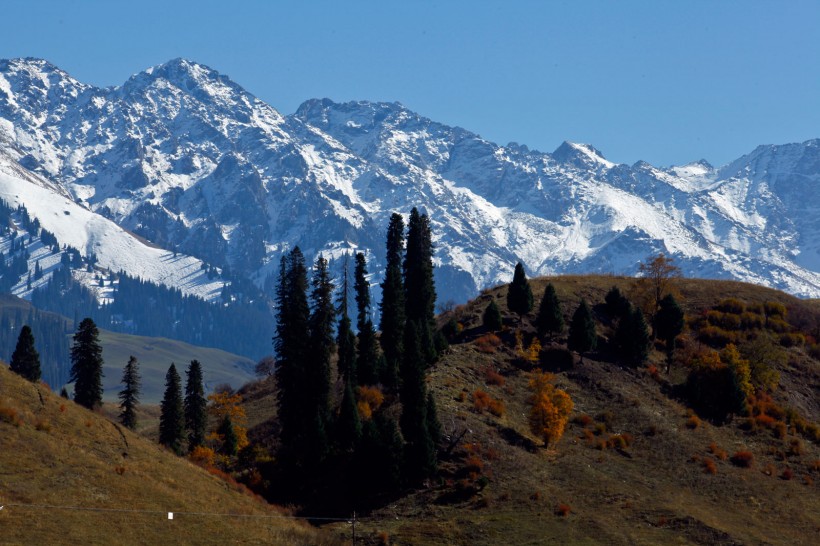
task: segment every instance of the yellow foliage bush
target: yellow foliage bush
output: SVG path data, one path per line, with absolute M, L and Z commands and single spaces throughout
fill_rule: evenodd
M 384 395 L 378 387 L 374 386 L 361 386 L 357 388 L 358 402 L 357 400 L 357 405 L 359 412 L 361 418 L 365 420 L 371 419 L 373 412 L 377 411 L 384 402 Z
M 207 396 L 210 403 L 208 407 L 208 412 L 215 416 L 218 423 L 221 423 L 226 416 L 230 417 L 237 439 L 237 446 L 238 450 L 242 450 L 250 444 L 247 436 L 247 419 L 244 407 L 241 405 L 242 399 L 241 395 L 237 394 L 232 394 L 224 392 L 215 392 Z M 217 439 L 221 442 L 221 436 L 215 433 L 207 435 L 209 439 Z
M 552 382 L 554 377 L 552 374 L 546 374 L 537 369 L 531 376 L 529 386 L 532 392 L 529 422 L 532 432 L 540 437 L 546 445 L 554 444 L 561 438 L 573 407 L 573 403 L 569 395 L 564 391 L 556 388 Z

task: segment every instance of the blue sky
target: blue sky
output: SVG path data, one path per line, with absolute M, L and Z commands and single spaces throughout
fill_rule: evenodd
M 306 1 L 155 1 L 5 0 L 1 9 L 0 58 L 32 56 L 48 59 L 82 81 L 97 85 L 120 85 L 130 75 L 178 56 L 214 67 L 286 115 L 308 98 L 399 101 L 426 117 L 468 129 L 498 143 L 516 142 L 550 152 L 564 140 L 591 143 L 612 161 L 630 163 L 642 159 L 663 167 L 704 158 L 718 166 L 752 150 L 758 144 L 802 141 L 820 136 L 820 1 L 605 1 L 527 2 L 346 0 L 333 2 Z

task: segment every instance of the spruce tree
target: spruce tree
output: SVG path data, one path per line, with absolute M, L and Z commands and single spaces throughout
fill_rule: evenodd
M 665 342 L 667 354 L 667 371 L 668 373 L 673 358 L 675 346 L 675 339 L 683 330 L 685 323 L 683 311 L 677 302 L 673 295 L 669 294 L 661 300 L 659 309 L 655 317 L 655 334 Z
M 427 396 L 424 371 L 426 367 L 415 323 L 408 322 L 405 329 L 404 352 L 402 363 L 400 398 L 402 409 L 400 420 L 402 434 L 405 440 L 405 476 L 409 485 L 416 485 L 436 471 L 436 447 L 431 436 L 427 413 Z
M 482 316 L 482 324 L 485 329 L 492 332 L 501 330 L 503 323 L 500 311 L 494 299 L 493 298 L 486 308 Z
M 312 289 L 310 297 L 311 309 L 309 320 L 309 335 L 310 339 L 309 360 L 305 363 L 307 367 L 307 379 L 302 395 L 306 397 L 311 405 L 308 410 L 320 416 L 326 429 L 329 419 L 330 406 L 331 356 L 334 348 L 334 334 L 335 310 L 332 299 L 334 287 L 329 274 L 327 260 L 320 254 L 316 261 L 312 281 Z
M 72 366 L 69 380 L 74 383 L 74 400 L 79 404 L 90 409 L 101 406 L 103 390 L 102 385 L 103 368 L 102 348 L 98 342 L 99 331 L 91 318 L 84 318 L 73 338 L 73 344 L 71 350 L 71 358 Z
M 425 361 L 429 364 L 436 360 L 437 354 L 435 343 L 435 305 L 436 295 L 433 274 L 432 254 L 433 254 L 431 229 L 428 216 L 419 214 L 415 206 L 411 211 L 408 224 L 407 245 L 403 266 L 405 295 L 405 317 L 407 322 L 414 322 Z
M 278 284 L 276 290 L 276 334 L 274 338 L 274 345 L 277 355 L 278 413 L 281 429 L 282 444 L 287 447 L 312 418 L 312 414 L 306 415 L 307 408 L 303 390 L 307 387 L 305 367 L 308 357 L 308 330 L 309 310 L 307 298 L 307 276 L 304 257 L 298 246 L 281 259 Z
M 138 360 L 132 355 L 131 355 L 124 369 L 122 379 L 123 389 L 118 396 L 121 401 L 119 419 L 122 425 L 132 430 L 136 428 L 137 423 L 136 410 L 139 400 L 139 396 L 141 391 L 141 377 L 139 373 L 139 367 Z
M 615 343 L 621 357 L 627 365 L 634 367 L 645 362 L 649 352 L 650 343 L 649 329 L 641 309 L 630 305 L 629 309 L 619 321 L 615 334 Z
M 222 446 L 220 450 L 221 453 L 228 456 L 235 456 L 238 451 L 238 438 L 234 427 L 229 415 L 226 415 L 221 422 L 217 432 L 223 438 Z
M 568 349 L 578 352 L 582 357 L 585 352 L 594 350 L 597 340 L 594 320 L 586 302 L 583 298 L 580 304 L 573 315 L 569 328 Z
M 41 369 L 39 355 L 34 345 L 35 341 L 30 326 L 24 325 L 21 329 L 15 349 L 11 357 L 10 364 L 10 370 L 33 382 L 37 382 L 41 377 Z
M 188 450 L 191 451 L 195 448 L 204 444 L 207 424 L 207 400 L 204 394 L 203 376 L 201 364 L 198 360 L 191 360 L 186 373 L 186 380 L 184 404 L 185 425 L 188 435 Z
M 382 299 L 380 303 L 381 319 L 380 325 L 381 335 L 380 339 L 382 350 L 384 354 L 384 368 L 382 372 L 382 381 L 389 390 L 396 390 L 398 383 L 398 368 L 401 362 L 403 352 L 402 347 L 405 323 L 405 296 L 402 275 L 402 266 L 404 250 L 404 222 L 401 215 L 393 212 L 388 228 L 386 246 L 386 268 L 384 280 L 381 285 L 382 289 Z
M 356 341 L 356 337 L 351 328 L 351 323 L 348 312 L 348 291 L 349 287 L 348 276 L 347 258 L 345 257 L 342 282 L 342 289 L 338 301 L 338 308 L 339 320 L 337 328 L 337 335 L 336 339 L 338 360 L 337 365 L 340 374 L 345 381 L 349 380 L 353 384 L 357 384 Z
M 159 430 L 159 443 L 169 448 L 177 454 L 182 454 L 182 445 L 184 438 L 184 426 L 185 424 L 181 380 L 173 362 L 166 373 L 165 391 L 161 404 L 161 410 Z
M 513 279 L 508 289 L 507 302 L 509 310 L 517 314 L 522 317 L 531 311 L 533 307 L 533 295 L 526 276 L 522 263 L 518 262 L 515 267 Z
M 547 334 L 561 333 L 564 328 L 564 322 L 562 310 L 553 284 L 549 283 L 546 288 L 539 306 L 539 311 L 536 320 L 536 324 L 539 336 L 543 337 Z
M 378 344 L 374 326 L 370 317 L 370 288 L 367 279 L 366 259 L 363 253 L 357 253 L 354 275 L 354 283 L 355 297 L 357 304 L 357 325 L 358 333 L 357 356 L 357 379 L 359 385 L 371 385 L 377 383 L 379 379 L 379 372 L 378 367 L 379 357 L 377 344 Z
M 344 454 L 352 454 L 362 437 L 362 425 L 353 388 L 349 378 L 345 383 L 345 387 L 339 411 L 339 415 L 336 426 L 337 444 L 340 451 Z

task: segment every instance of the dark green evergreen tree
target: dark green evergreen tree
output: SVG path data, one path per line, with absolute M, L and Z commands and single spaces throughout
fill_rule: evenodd
M 518 262 L 515 267 L 513 279 L 508 289 L 507 299 L 508 309 L 522 317 L 531 311 L 533 307 L 533 295 L 526 276 L 522 263 Z
M 329 422 L 330 412 L 331 356 L 335 349 L 334 338 L 335 308 L 333 304 L 333 294 L 334 286 L 330 278 L 327 260 L 319 254 L 314 268 L 310 300 L 311 304 L 311 312 L 309 320 L 310 356 L 307 362 L 307 380 L 302 395 L 306 397 L 311 405 L 308 410 L 320 417 L 326 430 Z
M 358 333 L 357 356 L 357 380 L 360 385 L 371 385 L 377 383 L 379 379 L 379 372 L 378 367 L 379 357 L 377 344 L 378 344 L 374 326 L 370 317 L 370 307 L 371 303 L 369 283 L 367 279 L 366 259 L 363 253 L 357 253 L 354 275 L 354 283 L 355 297 L 357 304 L 357 325 Z
M 349 381 L 353 384 L 357 384 L 356 339 L 356 337 L 351 328 L 351 323 L 348 312 L 348 292 L 349 288 L 348 275 L 347 258 L 345 257 L 342 282 L 342 287 L 340 295 L 338 299 L 338 309 L 339 319 L 336 338 L 338 359 L 337 366 L 340 374 L 345 381 Z
M 539 306 L 539 311 L 536 320 L 536 324 L 539 336 L 544 337 L 548 332 L 551 336 L 555 333 L 561 333 L 564 328 L 564 322 L 562 310 L 553 284 L 549 283 L 546 288 Z
M 583 299 L 573 315 L 569 328 L 568 349 L 578 352 L 582 357 L 585 352 L 594 350 L 597 342 L 597 338 L 595 328 L 595 323 L 590 310 L 585 300 Z
M 198 360 L 192 360 L 186 372 L 186 380 L 184 404 L 185 425 L 188 435 L 188 450 L 191 451 L 195 448 L 204 444 L 207 425 L 207 400 L 204 393 L 203 374 L 201 365 Z
M 415 485 L 434 474 L 437 466 L 436 455 L 436 448 L 430 433 L 427 412 L 427 394 L 425 380 L 425 372 L 426 364 L 423 356 L 415 323 L 408 322 L 405 329 L 404 356 L 402 363 L 400 398 L 402 409 L 400 420 L 401 429 L 405 442 L 404 474 L 409 485 Z
M 230 456 L 235 456 L 238 451 L 238 438 L 234 427 L 229 415 L 226 415 L 221 422 L 219 427 L 217 433 L 221 435 L 223 440 L 222 446 L 220 452 L 225 455 Z
M 494 299 L 490 301 L 482 316 L 482 324 L 485 329 L 492 332 L 501 330 L 503 326 L 502 316 L 498 307 Z
M 161 409 L 159 431 L 159 443 L 169 448 L 177 454 L 182 454 L 182 446 L 184 438 L 184 426 L 185 424 L 181 380 L 174 364 L 172 363 L 166 375 L 165 391 L 161 404 Z
M 337 444 L 341 453 L 346 454 L 351 454 L 358 445 L 362 435 L 362 425 L 353 388 L 349 378 L 345 383 L 345 387 L 339 411 L 339 415 L 336 426 L 337 440 Z
M 615 335 L 615 341 L 619 354 L 626 364 L 634 367 L 645 362 L 648 356 L 651 342 L 650 340 L 649 329 L 643 313 L 640 308 L 630 306 L 629 310 L 619 321 Z
M 117 396 L 121 400 L 119 419 L 121 424 L 129 429 L 134 430 L 137 424 L 136 411 L 141 390 L 141 377 L 139 373 L 139 367 L 138 360 L 132 355 L 131 355 L 124 369 L 122 379 L 123 388 Z
M 679 305 L 673 295 L 669 294 L 661 300 L 659 309 L 655 317 L 655 332 L 657 336 L 665 342 L 667 354 L 667 373 L 674 357 L 675 342 L 676 337 L 682 333 L 685 323 L 684 313 Z
M 307 376 L 305 368 L 308 357 L 308 333 L 309 310 L 307 296 L 307 274 L 304 257 L 299 247 L 295 247 L 289 254 L 281 259 L 278 284 L 276 290 L 276 334 L 274 338 L 274 345 L 277 355 L 278 413 L 281 429 L 280 435 L 283 446 L 289 446 L 298 435 L 312 420 L 313 414 L 304 414 L 308 410 L 304 391 L 307 387 Z
M 101 406 L 103 390 L 102 386 L 103 368 L 102 348 L 98 342 L 99 331 L 91 318 L 85 318 L 80 324 L 77 331 L 74 335 L 71 351 L 71 359 L 72 365 L 70 377 L 70 381 L 74 383 L 74 400 L 79 404 L 90 409 Z
M 631 305 L 627 299 L 617 287 L 613 286 L 607 293 L 605 297 L 606 309 L 609 316 L 614 319 L 620 318 L 627 314 L 630 310 Z
M 388 227 L 386 247 L 386 268 L 384 280 L 381 285 L 382 289 L 382 299 L 380 303 L 381 319 L 380 325 L 381 335 L 380 339 L 382 350 L 384 354 L 384 366 L 381 380 L 389 390 L 395 391 L 398 386 L 398 371 L 402 358 L 403 351 L 402 347 L 405 324 L 405 294 L 402 276 L 402 266 L 404 251 L 404 222 L 401 215 L 393 213 Z
M 436 294 L 433 273 L 432 256 L 433 252 L 431 228 L 428 216 L 419 214 L 415 206 L 411 211 L 408 224 L 407 245 L 403 266 L 405 295 L 405 317 L 407 322 L 414 322 L 425 361 L 429 364 L 435 361 L 437 354 L 435 339 L 436 326 L 435 321 L 435 306 Z
M 21 329 L 15 349 L 11 357 L 10 364 L 10 370 L 33 382 L 37 382 L 41 377 L 41 370 L 39 354 L 35 348 L 35 341 L 31 329 L 28 325 L 24 325 Z

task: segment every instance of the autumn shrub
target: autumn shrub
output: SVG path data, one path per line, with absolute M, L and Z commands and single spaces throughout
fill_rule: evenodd
M 49 432 L 51 429 L 51 424 L 47 421 L 41 417 L 38 417 L 35 421 L 34 426 L 37 431 Z
M 492 333 L 488 333 L 481 336 L 475 340 L 475 346 L 480 353 L 491 354 L 495 353 L 497 348 L 502 344 L 502 340 L 496 335 Z
M 729 332 L 717 326 L 709 325 L 702 328 L 698 331 L 698 339 L 702 342 L 712 346 L 722 347 L 730 343 L 734 343 L 738 341 L 738 334 L 735 332 Z
M 805 345 L 805 336 L 801 333 L 784 333 L 780 335 L 779 341 L 781 346 L 789 348 L 790 347 L 799 347 Z
M 569 395 L 564 391 L 556 388 L 552 381 L 554 376 L 537 370 L 530 376 L 529 387 L 532 392 L 530 399 L 531 408 L 529 414 L 529 422 L 531 431 L 542 439 L 546 445 L 554 444 L 561 438 L 573 407 L 573 403 Z
M 590 415 L 586 414 L 577 414 L 573 419 L 573 423 L 574 423 L 580 426 L 585 427 L 595 422 Z
M 571 506 L 562 503 L 557 505 L 554 511 L 555 515 L 562 517 L 565 517 L 569 515 L 571 511 Z
M 775 465 L 771 463 L 767 463 L 762 469 L 761 471 L 764 475 L 768 476 L 772 476 L 775 475 L 777 469 L 776 469 Z
M 607 439 L 607 443 L 608 447 L 619 449 L 625 449 L 629 447 L 632 443 L 634 439 L 633 436 L 627 433 L 623 433 L 621 434 L 616 434 L 611 436 Z
M 775 333 L 785 333 L 791 331 L 791 326 L 785 321 L 779 318 L 769 318 L 766 322 L 766 328 L 771 331 Z
M 767 317 L 779 317 L 785 319 L 787 314 L 787 310 L 784 305 L 776 302 L 764 302 L 764 312 Z
M 62 414 L 63 413 L 66 411 L 66 407 L 65 404 L 61 404 L 59 408 L 59 410 Z
M 377 544 L 380 546 L 389 546 L 390 544 L 389 534 L 385 531 L 381 531 L 377 533 Z
M 506 383 L 506 379 L 497 371 L 491 366 L 486 366 L 483 371 L 484 380 L 487 385 L 502 386 Z
M 114 472 L 121 476 L 126 472 L 126 468 L 124 466 L 120 465 L 116 466 L 115 465 Z
M 708 457 L 704 457 L 702 461 L 704 468 L 704 472 L 708 473 L 713 475 L 717 473 L 717 467 L 715 462 L 713 458 Z
M 811 462 L 808 466 L 810 470 L 816 472 L 820 472 L 820 459 L 816 459 Z
M 653 380 L 658 381 L 660 378 L 658 367 L 653 364 L 650 364 L 647 368 L 647 372 Z
M 783 471 L 780 476 L 782 480 L 790 480 L 794 477 L 794 473 L 791 469 L 787 467 Z
M 16 427 L 18 427 L 23 423 L 16 409 L 6 406 L 0 405 L 0 421 L 2 421 L 11 424 Z
M 213 467 L 215 463 L 215 453 L 213 449 L 205 446 L 196 446 L 188 457 L 193 463 L 206 468 Z
M 706 313 L 706 318 L 710 325 L 724 330 L 735 331 L 741 329 L 741 318 L 739 314 L 735 314 L 727 313 L 715 310 L 711 310 Z
M 753 392 L 749 361 L 741 358 L 737 349 L 733 344 L 729 344 L 720 353 L 710 350 L 698 351 L 693 355 L 686 384 L 686 390 L 690 403 L 699 415 L 718 421 L 723 421 L 732 413 L 741 414 L 747 411 L 747 399 Z
M 466 392 L 462 390 L 463 391 L 460 391 L 456 398 L 456 399 L 458 402 L 462 402 L 466 401 Z
M 762 329 L 765 325 L 765 321 L 764 317 L 759 314 L 747 311 L 741 314 L 740 317 L 741 329 L 746 330 L 757 330 Z
M 481 413 L 488 410 L 490 413 L 499 417 L 504 415 L 505 407 L 503 401 L 493 398 L 483 390 L 480 389 L 473 392 L 473 407 L 475 411 Z
M 357 389 L 357 407 L 361 418 L 368 421 L 372 416 L 374 412 L 380 408 L 384 401 L 384 395 L 379 387 L 373 386 L 359 386 Z
M 713 454 L 718 460 L 725 461 L 728 457 L 728 453 L 723 449 L 717 446 L 716 442 L 712 442 L 708 448 L 709 452 Z
M 237 450 L 240 451 L 249 445 L 249 441 L 247 435 L 247 419 L 244 407 L 242 405 L 242 394 L 234 394 L 232 390 L 219 389 L 208 395 L 208 412 L 215 417 L 216 423 L 222 423 L 226 417 L 230 418 L 234 433 L 237 439 Z M 222 442 L 221 435 L 217 432 L 209 434 L 210 438 Z
M 731 462 L 736 466 L 743 468 L 751 468 L 754 464 L 754 457 L 752 453 L 748 451 L 737 451 L 731 458 Z
M 746 304 L 740 300 L 736 298 L 727 298 L 720 301 L 715 307 L 715 309 L 721 312 L 725 313 L 729 313 L 739 315 L 746 311 Z
M 800 439 L 794 438 L 790 440 L 787 452 L 789 456 L 799 456 L 803 454 L 805 450 L 803 444 Z
M 693 414 L 694 415 L 690 415 L 686 422 L 686 427 L 693 430 L 699 428 L 702 423 L 700 419 L 697 415 Z

